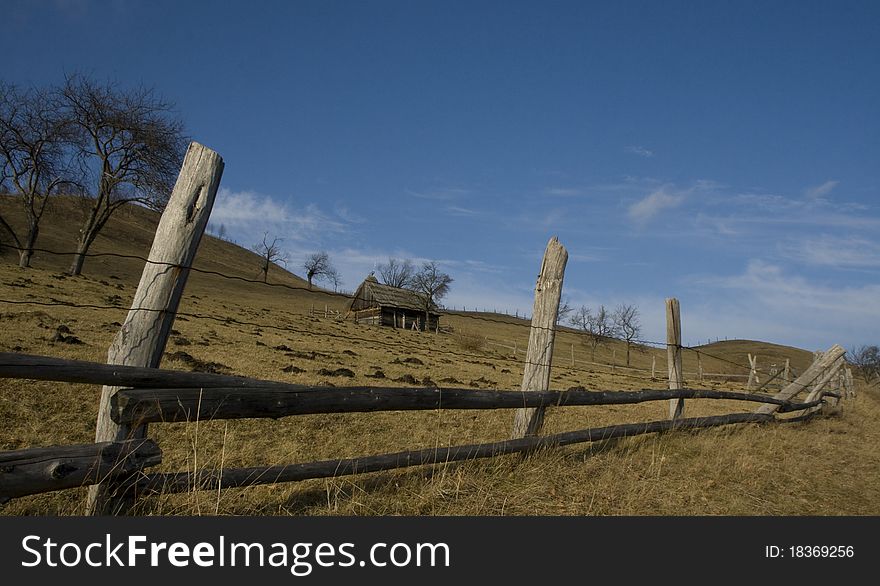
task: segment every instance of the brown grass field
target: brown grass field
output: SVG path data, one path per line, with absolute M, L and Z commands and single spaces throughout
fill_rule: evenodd
M 155 497 L 140 501 L 135 512 L 146 515 L 250 514 L 262 515 L 880 515 L 880 392 L 859 382 L 857 398 L 846 401 L 838 414 L 802 423 L 730 426 L 695 432 L 679 431 L 490 459 L 293 483 Z M 195 272 L 191 276 L 179 311 L 206 317 L 181 317 L 176 321 L 162 367 L 185 370 L 210 368 L 218 372 L 297 383 L 414 386 L 403 377 L 455 387 L 519 389 L 523 357 L 490 342 L 527 347 L 528 322 L 504 316 L 477 314 L 443 316 L 453 333 L 423 333 L 365 326 L 324 316 L 324 308 L 344 311 L 346 298 L 325 293 L 256 284 Z M 513 419 L 512 411 L 437 411 L 299 416 L 276 420 L 209 421 L 152 425 L 149 431 L 164 451 L 163 472 L 279 464 L 507 439 Z M 0 350 L 104 362 L 109 344 L 128 310 L 143 265 L 142 261 L 110 257 L 88 258 L 81 278 L 63 275 L 72 257 L 37 253 L 30 269 L 19 269 L 15 252 L 6 248 L 0 256 L 0 300 L 108 306 L 109 310 L 0 303 Z M 93 441 L 100 388 L 88 385 L 0 379 L 0 450 Z M 558 333 L 551 389 L 582 386 L 598 390 L 665 388 L 664 380 L 650 380 L 650 374 L 569 362 L 573 344 L 579 360 L 589 360 L 589 350 L 572 330 Z M 629 406 L 559 408 L 548 411 L 544 433 L 666 418 L 666 401 Z M 701 349 L 724 360 L 703 359 L 705 372 L 743 374 L 747 352 L 759 355 L 759 367 L 789 359 L 799 373 L 812 361 L 812 352 L 763 342 L 733 341 L 712 344 Z M 158 216 L 133 206 L 116 215 L 91 250 L 147 256 Z M 206 235 L 197 256 L 195 267 L 256 280 L 260 268 L 254 253 Z M 69 515 L 83 513 L 84 488 L 15 499 L 0 507 L 4 515 Z M 57 200 L 45 219 L 37 247 L 57 251 L 72 251 L 77 213 L 71 201 Z M 686 416 L 752 411 L 756 403 L 687 400 Z M 695 381 L 696 355 L 686 351 L 683 365 L 690 385 L 742 391 L 744 379 Z M 650 371 L 652 352 L 657 356 L 658 376 L 665 374 L 666 349 L 634 348 L 632 365 Z M 600 345 L 596 362 L 623 361 L 624 344 Z M 273 266 L 268 281 L 303 288 L 304 280 Z M 0 198 L 1 213 L 19 223 L 21 218 L 8 198 Z M 82 344 L 52 341 L 63 324 Z M 325 371 L 349 368 L 355 376 L 330 376 Z

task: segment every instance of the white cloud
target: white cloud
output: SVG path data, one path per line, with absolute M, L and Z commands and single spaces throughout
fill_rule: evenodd
M 235 191 L 221 187 L 218 193 L 211 215 L 210 222 L 212 229 L 217 230 L 222 224 L 231 238 L 247 246 L 261 238 L 263 233 L 268 231 L 272 236 L 277 236 L 288 241 L 313 241 L 328 235 L 343 233 L 347 228 L 346 222 L 332 218 L 320 210 L 316 204 L 310 204 L 298 209 L 285 202 L 270 196 L 247 190 Z
M 629 153 L 638 155 L 644 157 L 649 158 L 654 156 L 654 152 L 642 146 L 636 145 L 633 145 L 625 147 L 625 151 Z
M 631 219 L 637 223 L 642 224 L 646 223 L 651 219 L 664 210 L 674 208 L 679 206 L 685 201 L 685 192 L 673 193 L 669 193 L 665 187 L 653 192 L 641 200 L 631 205 L 628 209 L 628 214 Z
M 826 196 L 838 185 L 839 181 L 829 180 L 820 185 L 809 188 L 805 191 L 805 196 L 808 200 L 813 201 L 821 200 Z
M 789 242 L 780 246 L 780 252 L 787 258 L 811 265 L 850 268 L 880 268 L 880 242 L 852 236 L 848 237 L 831 236 L 826 234 L 818 237 Z
M 775 341 L 785 339 L 788 343 L 806 346 L 817 339 L 825 348 L 836 342 L 845 346 L 868 342 L 876 337 L 876 325 L 880 320 L 880 304 L 875 303 L 880 294 L 880 284 L 874 283 L 838 287 L 827 283 L 816 283 L 802 276 L 788 272 L 781 267 L 759 259 L 752 259 L 740 275 L 691 279 L 691 284 L 700 286 L 705 297 L 710 300 L 715 313 L 728 319 L 741 317 L 753 321 L 755 329 L 745 333 L 748 338 Z

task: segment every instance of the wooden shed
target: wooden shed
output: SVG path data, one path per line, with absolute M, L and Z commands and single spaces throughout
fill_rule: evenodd
M 356 323 L 388 326 L 407 329 L 436 330 L 439 326 L 439 314 L 436 306 L 432 303 L 427 313 L 427 324 L 425 296 L 416 292 L 379 283 L 372 273 L 357 289 L 349 307 L 349 311 Z

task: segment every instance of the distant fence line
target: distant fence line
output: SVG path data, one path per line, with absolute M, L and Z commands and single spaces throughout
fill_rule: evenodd
M 837 345 L 817 356 L 812 365 L 775 395 L 687 388 L 683 381 L 680 313 L 677 299 L 667 299 L 667 388 L 626 391 L 548 390 L 562 280 L 568 254 L 555 237 L 548 243 L 535 292 L 535 306 L 525 355 L 523 381 L 520 391 L 427 388 L 337 387 L 308 386 L 230 376 L 158 369 L 197 246 L 206 226 L 224 167 L 219 155 L 197 143 L 191 143 L 169 202 L 159 222 L 150 255 L 128 314 L 108 352 L 108 365 L 10 353 L 0 353 L 0 376 L 103 385 L 94 444 L 26 449 L 0 453 L 0 500 L 76 486 L 90 486 L 88 508 L 91 514 L 121 513 L 130 509 L 136 498 L 157 492 L 224 488 L 316 478 L 478 458 L 677 429 L 692 429 L 734 424 L 803 420 L 820 412 L 830 396 L 832 405 L 854 394 L 851 370 L 844 368 L 844 349 Z M 479 444 L 416 450 L 362 457 L 284 465 L 226 469 L 216 474 L 200 471 L 150 475 L 144 470 L 161 462 L 161 449 L 147 437 L 148 423 L 265 417 L 274 418 L 300 414 L 439 409 L 516 409 L 510 439 Z M 545 410 L 580 405 L 608 405 L 669 400 L 669 418 L 659 421 L 623 424 L 540 436 Z M 718 399 L 760 403 L 757 411 L 685 419 L 685 400 Z M 793 400 L 802 392 L 808 393 L 803 402 Z M 750 375 L 757 371 L 750 356 Z

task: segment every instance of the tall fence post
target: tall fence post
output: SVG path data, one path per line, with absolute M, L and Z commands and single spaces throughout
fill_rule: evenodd
M 668 370 L 669 390 L 675 390 L 683 388 L 681 335 L 680 308 L 679 300 L 675 298 L 667 298 L 666 303 L 667 333 L 667 350 Z M 669 418 L 673 420 L 680 418 L 684 411 L 684 399 L 670 399 L 669 406 Z
M 549 389 L 551 363 L 557 314 L 560 302 L 564 273 L 568 257 L 567 251 L 559 242 L 557 237 L 552 237 L 547 245 L 535 289 L 535 297 L 524 372 L 521 391 L 537 391 Z M 516 411 L 512 434 L 513 439 L 521 438 L 537 434 L 542 426 L 544 414 L 544 408 L 523 408 Z
M 791 383 L 791 374 L 790 359 L 787 358 L 785 361 L 785 366 L 783 374 L 783 380 L 785 384 Z
M 651 380 L 655 380 L 656 378 L 656 354 L 652 354 Z
M 109 349 L 107 363 L 112 364 L 155 368 L 159 366 L 187 279 L 189 270 L 210 215 L 224 166 L 222 158 L 214 151 L 193 141 L 189 146 L 171 196 L 158 224 L 149 256 L 127 317 Z M 104 386 L 101 393 L 96 430 L 96 442 L 119 441 L 146 437 L 145 426 L 133 429 L 125 425 L 118 425 L 110 419 L 110 400 L 120 387 Z M 111 514 L 121 512 L 131 504 L 128 497 L 113 494 L 114 488 L 109 482 L 90 487 L 87 503 L 88 514 Z

